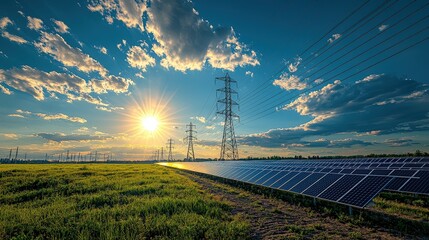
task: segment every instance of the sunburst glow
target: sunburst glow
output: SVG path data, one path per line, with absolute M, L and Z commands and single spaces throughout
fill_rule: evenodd
M 156 131 L 158 127 L 159 123 L 158 119 L 154 116 L 144 116 L 142 119 L 141 123 L 143 128 L 147 131 L 152 132 Z

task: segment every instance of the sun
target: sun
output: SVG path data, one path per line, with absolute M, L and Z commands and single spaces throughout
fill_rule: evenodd
M 155 116 L 144 116 L 141 121 L 141 124 L 144 129 L 149 132 L 154 132 L 158 129 L 159 121 Z

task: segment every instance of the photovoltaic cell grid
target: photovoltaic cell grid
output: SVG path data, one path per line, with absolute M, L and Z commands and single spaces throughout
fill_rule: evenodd
M 216 176 L 263 186 L 304 195 L 356 207 L 363 208 L 382 190 L 386 190 L 429 195 L 429 158 L 416 157 L 408 158 L 370 158 L 346 159 L 300 160 L 265 160 L 245 161 L 191 162 L 160 163 L 161 165 L 203 173 Z

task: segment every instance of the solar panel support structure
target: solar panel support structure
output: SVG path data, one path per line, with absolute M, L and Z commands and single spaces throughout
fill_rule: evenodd
M 231 88 L 231 83 L 238 83 L 230 77 L 228 73 L 223 77 L 216 77 L 216 81 L 224 81 L 224 87 L 216 90 L 216 93 L 220 92 L 224 97 L 220 99 L 216 102 L 224 105 L 224 109 L 220 111 L 217 111 L 217 114 L 224 116 L 224 128 L 221 146 L 221 150 L 219 160 L 236 160 L 239 158 L 237 144 L 234 129 L 234 119 L 238 119 L 240 117 L 235 113 L 233 111 L 233 107 L 236 106 L 238 107 L 238 103 L 232 99 L 234 94 L 238 98 L 238 92 Z
M 194 152 L 193 141 L 198 139 L 194 136 L 194 133 L 198 133 L 194 130 L 196 126 L 197 125 L 192 124 L 192 122 L 191 121 L 189 125 L 186 125 L 187 129 L 186 132 L 188 135 L 184 139 L 188 144 L 187 155 L 186 160 L 195 160 L 195 156 Z

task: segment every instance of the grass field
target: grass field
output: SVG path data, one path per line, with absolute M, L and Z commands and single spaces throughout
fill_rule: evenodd
M 314 209 L 285 201 L 278 198 L 271 198 L 261 192 L 227 184 L 157 165 L 141 164 L 20 164 L 10 165 L 2 164 L 0 170 L 0 239 L 237 239 L 260 238 L 311 239 L 355 239 L 374 238 L 380 239 L 419 238 L 426 234 L 429 220 L 429 198 L 425 197 L 395 193 L 382 193 L 375 200 L 371 210 L 382 214 L 380 225 L 376 227 L 358 214 L 351 219 L 345 211 L 337 215 L 331 212 L 336 209 L 337 205 L 332 208 L 321 207 Z
M 112 164 L 89 164 L 23 165 L 0 165 L 0 239 L 203 239 L 243 239 L 249 236 L 249 224 L 243 220 L 231 217 L 228 204 L 203 190 L 198 184 L 170 169 L 155 165 L 137 164 L 116 165 Z

